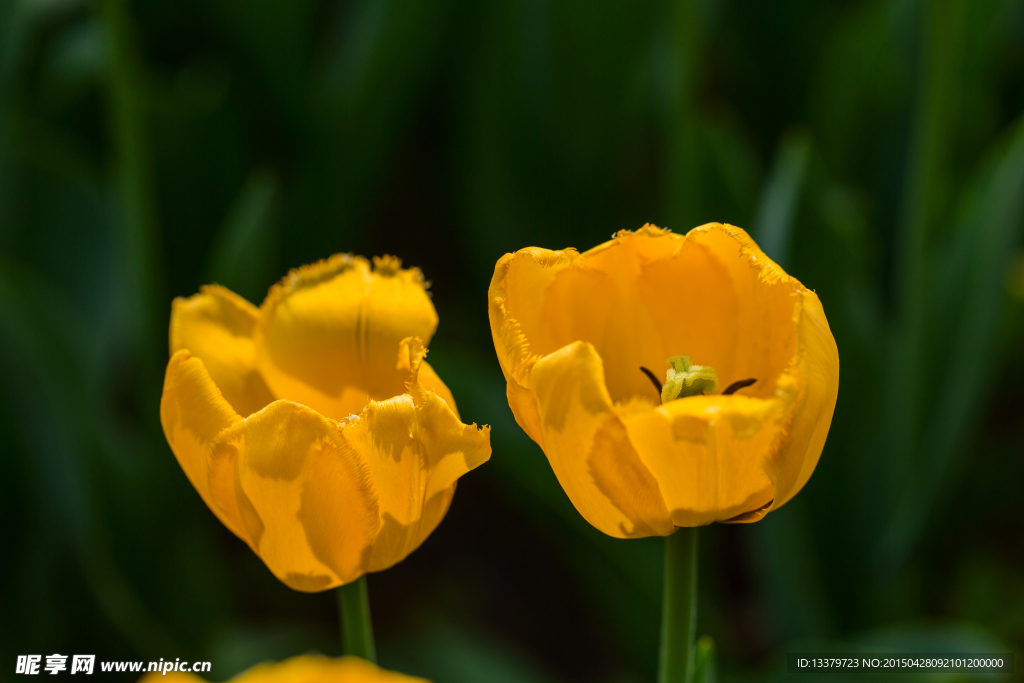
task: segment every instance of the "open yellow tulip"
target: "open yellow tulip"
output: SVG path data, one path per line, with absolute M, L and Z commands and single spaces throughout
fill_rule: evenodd
M 161 404 L 161 419 L 167 440 L 191 483 L 218 518 L 253 549 L 279 579 L 296 590 L 314 592 L 351 582 L 367 572 L 383 570 L 399 562 L 423 542 L 447 512 L 459 477 L 490 458 L 489 428 L 463 425 L 449 390 L 423 358 L 438 321 L 419 269 L 401 269 L 397 258 L 375 258 L 373 267 L 362 257 L 341 255 L 294 270 L 272 289 L 259 309 L 223 287 L 209 286 L 193 297 L 173 301 L 170 331 L 171 354 Z
M 425 679 L 408 676 L 382 669 L 357 657 L 345 657 L 337 659 L 315 656 L 297 656 L 279 663 L 267 663 L 257 665 L 230 680 L 235 683 L 430 683 Z M 152 672 L 141 678 L 139 683 L 175 682 L 180 683 L 203 683 L 203 679 L 193 674 L 170 671 L 165 674 Z
M 838 352 L 818 297 L 772 262 L 742 229 L 712 223 L 680 235 L 648 225 L 634 233 L 626 231 L 584 253 L 527 248 L 500 258 L 489 289 L 489 318 L 497 354 L 507 381 L 507 398 L 518 423 L 543 450 L 564 490 L 581 514 L 600 531 L 622 538 L 672 534 L 677 528 L 699 526 L 717 521 L 752 522 L 784 504 L 804 486 L 817 464 L 830 424 L 838 392 Z M 651 368 L 660 369 L 667 379 L 664 388 L 650 383 Z

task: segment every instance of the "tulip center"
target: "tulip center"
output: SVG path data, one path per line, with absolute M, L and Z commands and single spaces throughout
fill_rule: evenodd
M 644 366 L 640 368 L 660 392 L 663 404 L 681 398 L 715 393 L 719 385 L 719 378 L 715 369 L 710 366 L 693 364 L 692 359 L 687 355 L 680 355 L 667 359 L 670 367 L 666 374 L 666 383 L 661 384 L 654 373 Z M 755 383 L 756 379 L 751 378 L 734 382 L 722 391 L 722 395 L 728 395 Z
M 719 383 L 718 374 L 712 366 L 695 365 L 689 355 L 680 355 L 667 359 L 670 367 L 666 374 L 666 379 L 661 391 L 662 403 L 667 403 L 678 398 L 715 393 Z

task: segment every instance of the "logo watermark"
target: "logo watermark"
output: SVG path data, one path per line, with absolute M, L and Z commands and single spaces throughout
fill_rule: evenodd
M 97 669 L 104 673 L 132 673 L 155 672 L 165 675 L 170 672 L 207 673 L 211 671 L 211 663 L 207 661 L 182 661 L 180 658 L 147 662 L 141 661 L 126 661 L 122 660 L 100 661 L 97 668 L 96 655 L 66 655 L 56 653 L 49 655 L 41 655 L 37 654 L 17 656 L 15 674 L 34 675 L 44 674 L 55 675 L 61 673 L 92 675 Z

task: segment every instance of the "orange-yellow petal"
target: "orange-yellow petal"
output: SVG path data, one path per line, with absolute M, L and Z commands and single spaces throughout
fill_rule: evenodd
M 202 287 L 200 293 L 188 298 L 177 298 L 173 301 L 170 328 L 170 354 L 185 349 L 204 362 L 210 375 L 228 402 L 239 415 L 246 416 L 262 408 L 274 399 L 257 369 L 253 332 L 258 316 L 256 307 L 224 287 L 211 285 Z
M 548 338 L 543 302 L 549 285 L 556 275 L 579 260 L 579 254 L 573 249 L 554 251 L 538 248 L 527 248 L 504 256 L 497 263 L 488 294 L 491 330 L 500 364 L 507 378 L 529 358 L 549 353 L 563 345 L 553 345 Z M 559 315 L 572 315 L 572 311 L 560 311 Z
M 447 404 L 457 419 L 460 416 L 453 396 L 450 391 L 433 368 L 425 361 L 425 360 L 419 365 L 418 380 L 419 386 L 425 391 L 432 391 Z
M 530 306 L 529 302 L 541 301 L 546 287 L 557 272 L 571 264 L 577 254 L 574 249 L 556 253 L 534 247 L 501 257 L 497 263 L 488 294 L 488 311 L 493 341 L 503 373 L 507 382 L 507 398 L 517 423 L 537 443 L 543 447 L 539 413 L 535 397 L 528 386 L 534 360 L 538 358 L 523 331 L 523 319 L 535 336 L 533 343 L 542 345 L 545 340 L 536 338 L 544 328 L 539 319 L 542 313 L 539 305 Z M 510 299 L 521 303 L 512 314 Z
M 258 367 L 275 395 L 310 407 L 324 415 L 338 420 L 360 412 L 370 399 L 383 400 L 402 393 L 405 375 L 394 366 L 401 339 L 417 335 L 427 345 L 439 321 L 418 269 L 401 270 L 399 260 L 388 257 L 375 260 L 373 269 L 361 256 L 337 255 L 327 260 L 294 270 L 273 288 L 261 308 L 255 335 Z
M 626 428 L 613 406 L 605 385 L 602 361 L 590 343 L 576 342 L 538 360 L 530 375 L 531 388 L 536 396 L 543 448 L 560 483 L 579 512 L 594 526 L 609 535 L 623 538 L 669 534 L 675 529 L 664 502 L 658 484 L 629 441 Z
M 457 418 L 459 414 L 454 399 L 450 391 L 430 365 L 426 361 L 427 350 L 423 341 L 418 336 L 404 338 L 399 344 L 398 357 L 395 369 L 406 374 L 406 391 L 414 393 L 418 396 L 421 392 L 432 391 L 447 404 Z M 419 387 L 417 391 L 413 385 Z
M 764 471 L 766 454 L 778 430 L 773 418 L 780 411 L 775 401 L 736 395 L 732 396 L 696 396 L 670 402 L 656 408 L 632 412 L 623 417 L 630 441 L 659 484 L 675 526 L 699 526 L 732 518 L 764 507 L 773 500 L 773 486 Z
M 812 292 L 804 290 L 795 312 L 798 332 L 798 353 L 780 388 L 791 397 L 792 404 L 782 436 L 769 452 L 765 468 L 776 489 L 775 499 L 770 509 L 776 509 L 792 498 L 808 481 L 821 455 L 831 422 L 838 395 L 839 369 L 838 351 L 818 297 Z
M 231 497 L 215 500 L 215 494 L 210 485 L 210 467 L 211 447 L 220 432 L 244 421 L 226 401 L 201 360 L 192 356 L 189 351 L 181 350 L 172 355 L 167 367 L 160 409 L 161 421 L 166 438 L 181 467 L 206 504 L 231 531 L 249 543 L 249 537 Z
M 463 425 L 450 406 L 433 391 L 425 391 L 417 380 L 425 365 L 423 361 L 424 350 L 417 340 L 403 340 L 404 367 L 408 368 L 410 385 L 419 389 L 384 401 L 370 403 L 360 417 L 344 427 L 343 436 L 352 448 L 365 455 L 378 495 L 382 525 L 367 565 L 367 571 L 377 571 L 389 567 L 403 559 L 426 539 L 446 513 L 458 478 L 490 458 L 489 426 Z
M 341 433 L 341 426 L 303 405 L 281 399 L 223 431 L 213 443 L 210 478 L 222 483 L 226 493 L 233 483 L 235 502 L 251 544 L 264 563 L 280 580 L 296 590 L 315 592 L 349 582 L 364 574 L 364 564 L 380 525 L 379 508 L 373 480 L 364 453 L 352 448 Z M 215 503 L 223 498 L 215 495 Z
M 304 655 L 292 658 L 279 663 L 264 663 L 256 665 L 231 680 L 235 683 L 430 683 L 424 679 L 388 671 L 357 657 L 347 657 L 333 659 L 317 656 Z M 140 679 L 140 683 L 157 683 L 164 681 L 183 683 L 200 683 L 205 680 L 194 674 L 169 671 L 166 675 L 152 671 Z

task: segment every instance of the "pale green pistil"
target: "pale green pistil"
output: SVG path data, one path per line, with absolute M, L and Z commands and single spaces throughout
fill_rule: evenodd
M 661 391 L 662 403 L 667 403 L 679 398 L 699 395 L 712 394 L 718 389 L 719 379 L 717 373 L 713 367 L 693 364 L 691 358 L 687 355 L 680 355 L 669 358 L 668 362 L 671 366 L 666 375 L 666 380 Z

